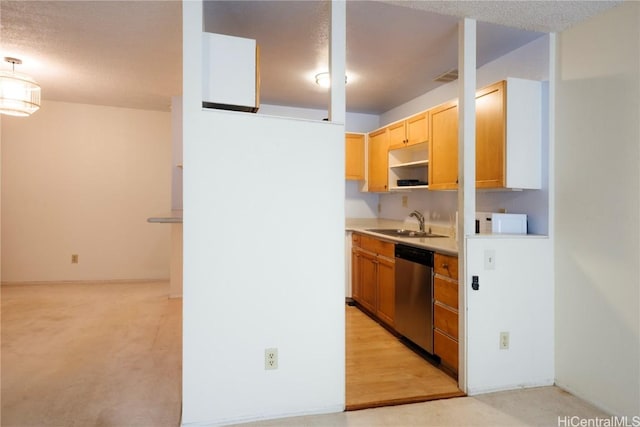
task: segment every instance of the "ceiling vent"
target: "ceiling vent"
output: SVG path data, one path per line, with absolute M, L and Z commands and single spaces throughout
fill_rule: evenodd
M 456 69 L 452 69 L 442 74 L 433 80 L 437 82 L 441 82 L 445 83 L 454 81 L 458 79 L 458 70 Z

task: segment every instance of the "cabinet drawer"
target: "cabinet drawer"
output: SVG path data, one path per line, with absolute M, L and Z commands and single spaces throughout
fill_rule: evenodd
M 458 371 L 458 342 L 450 338 L 436 330 L 434 330 L 434 353 L 440 357 L 442 363 L 450 367 L 456 372 Z
M 359 247 L 360 245 L 361 239 L 361 235 L 356 233 L 352 233 L 352 247 Z
M 390 258 L 395 258 L 395 247 L 394 243 L 384 241 L 377 239 L 373 237 L 362 235 L 361 238 L 360 244 L 362 248 L 371 252 Z
M 445 305 L 449 306 L 455 309 L 459 308 L 458 307 L 458 282 L 446 279 L 441 277 L 435 276 L 434 281 L 434 299 L 440 302 Z
M 458 339 L 458 313 L 455 311 L 445 306 L 435 302 L 434 307 L 434 327 L 445 333 L 453 338 Z
M 458 258 L 453 256 L 443 255 L 444 254 L 435 253 L 434 258 L 434 273 L 444 276 L 449 277 L 455 280 L 458 280 Z

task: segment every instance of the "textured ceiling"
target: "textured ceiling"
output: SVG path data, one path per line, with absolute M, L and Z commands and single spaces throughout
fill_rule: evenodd
M 137 108 L 169 110 L 170 96 L 181 93 L 182 29 L 180 1 L 1 1 L 0 6 L 1 31 L 0 36 L 2 57 L 13 56 L 23 60 L 23 64 L 15 70 L 30 74 L 42 85 L 42 99 Z M 3 62 L 1 67 L 6 70 L 9 65 Z
M 379 2 L 349 1 L 347 5 L 347 110 L 368 113 L 382 113 L 441 85 L 435 78 L 457 66 L 457 18 Z M 256 39 L 260 45 L 261 59 L 261 98 L 263 103 L 321 108 L 328 106 L 328 90 L 320 88 L 314 81 L 315 74 L 328 70 L 329 3 L 325 1 L 279 2 L 259 1 L 206 1 L 204 11 L 204 27 L 206 31 Z M 539 37 L 542 33 L 519 30 L 493 24 L 478 23 L 477 33 L 478 47 L 477 65 L 480 66 Z
M 50 100 L 161 110 L 168 110 L 171 96 L 181 93 L 181 3 L 176 1 L 12 1 L 0 0 L 0 54 L 22 58 L 23 64 L 16 69 L 31 75 L 43 86 L 43 99 Z M 617 1 L 357 1 L 349 0 L 347 4 L 347 66 L 351 73 L 346 95 L 349 111 L 379 112 L 384 111 L 434 87 L 433 77 L 456 66 L 456 17 L 469 16 L 478 19 L 478 65 L 482 64 L 539 36 L 536 32 L 558 31 L 616 5 Z M 327 106 L 327 93 L 310 83 L 314 73 L 327 67 L 328 5 L 325 1 L 233 1 L 205 2 L 206 30 L 257 38 L 262 48 L 263 103 L 314 107 Z M 9 69 L 9 64 L 3 62 L 0 68 Z
M 478 1 L 422 0 L 379 0 L 389 4 L 458 17 L 469 17 L 480 21 L 508 26 L 525 30 L 544 32 L 560 32 L 575 24 L 623 2 L 619 0 L 610 1 L 606 0 L 602 1 L 594 0 L 585 1 L 569 0 L 544 0 L 498 1 L 486 0 Z

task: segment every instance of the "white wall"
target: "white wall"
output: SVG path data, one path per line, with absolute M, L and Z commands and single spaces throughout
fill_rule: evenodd
M 345 181 L 346 198 L 345 199 L 345 217 L 350 218 L 376 218 L 379 198 L 377 193 L 360 192 L 362 182 L 356 181 Z M 327 117 L 328 113 L 324 110 L 313 109 L 262 104 L 258 113 L 260 115 L 295 118 L 314 120 L 322 120 Z M 346 132 L 366 133 L 377 128 L 379 123 L 379 118 L 377 115 L 347 112 L 345 126 Z
M 312 120 L 316 120 L 320 121 L 328 117 L 328 112 L 325 110 L 275 105 L 265 104 L 261 104 L 260 108 L 257 114 L 262 115 L 273 116 L 287 118 L 295 118 Z M 377 128 L 379 123 L 379 116 L 370 114 L 346 112 L 346 117 L 345 126 L 346 132 L 356 132 L 365 133 Z
M 2 281 L 7 282 L 135 279 L 169 279 L 170 227 L 145 222 L 147 217 L 167 213 L 170 209 L 171 122 L 169 113 L 89 105 L 44 101 L 39 111 L 29 118 L 2 117 Z M 79 264 L 71 264 L 71 254 L 79 254 Z
M 529 232 L 539 234 L 548 234 L 548 176 L 547 172 L 548 154 L 547 109 L 543 108 L 544 127 L 543 132 L 543 190 L 527 190 L 519 192 L 505 191 L 496 192 L 478 191 L 476 198 L 477 211 L 496 211 L 502 207 L 512 213 L 527 213 L 529 217 Z M 549 79 L 549 36 L 543 36 L 477 69 L 477 87 L 480 88 L 509 77 L 515 77 L 534 80 L 545 81 Z M 414 191 L 409 194 L 410 205 L 406 208 L 401 208 L 401 195 L 380 195 L 382 209 L 381 217 L 404 220 L 414 208 L 428 213 L 433 223 L 448 223 L 455 215 L 457 208 L 455 192 L 445 192 L 450 195 L 444 195 L 440 191 Z M 422 95 L 385 113 L 380 116 L 380 124 L 384 125 L 456 98 L 458 81 L 454 81 Z M 543 93 L 543 104 L 546 107 L 548 87 L 545 83 Z
M 640 415 L 640 407 L 640 124 L 640 3 L 625 2 L 619 6 L 561 33 L 559 37 L 556 152 L 556 246 L 556 381 L 558 385 L 614 414 Z
M 548 80 L 549 75 L 548 64 L 548 46 L 549 38 L 545 35 L 491 62 L 484 65 L 477 70 L 477 87 L 481 88 L 509 77 L 514 77 L 542 81 Z M 458 97 L 457 87 L 458 80 L 440 86 L 436 89 L 421 95 L 406 103 L 384 113 L 380 117 L 380 125 L 382 126 L 453 99 Z
M 344 125 L 323 122 L 201 109 L 200 66 L 202 2 L 183 2 L 184 118 L 184 212 L 183 425 L 213 425 L 305 413 L 342 411 L 344 407 L 345 344 L 344 327 Z M 264 370 L 264 350 L 275 346 L 279 351 L 279 369 L 268 371 Z
M 369 193 L 360 191 L 362 185 L 361 181 L 346 180 L 345 183 L 345 218 L 378 218 L 378 210 L 379 195 L 376 193 Z
M 553 296 L 552 243 L 550 239 L 541 237 L 494 236 L 486 237 L 474 236 L 466 240 L 467 252 L 467 275 L 470 283 L 472 275 L 479 276 L 479 291 L 472 290 L 471 283 L 464 284 L 468 307 L 466 319 L 467 343 L 467 391 L 470 395 L 499 390 L 548 385 L 554 382 L 554 300 Z M 485 251 L 494 251 L 495 269 L 485 269 Z M 503 351 L 499 347 L 501 332 L 508 332 L 510 337 L 509 349 Z
M 182 96 L 172 96 L 171 111 L 172 150 L 171 169 L 172 173 L 171 196 L 172 197 L 171 210 L 183 210 L 183 169 L 177 166 L 183 164 L 183 145 L 182 136 L 183 132 L 182 121 Z

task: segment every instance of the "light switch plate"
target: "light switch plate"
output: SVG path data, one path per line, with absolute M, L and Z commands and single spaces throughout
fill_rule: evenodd
M 488 249 L 484 251 L 484 266 L 485 270 L 494 270 L 495 268 L 495 250 L 492 250 Z

